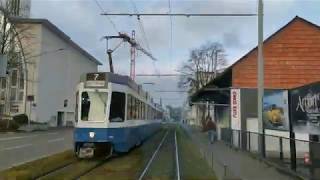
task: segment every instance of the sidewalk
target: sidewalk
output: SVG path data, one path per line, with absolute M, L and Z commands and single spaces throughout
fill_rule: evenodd
M 275 168 L 261 161 L 250 156 L 248 153 L 235 150 L 229 147 L 225 143 L 218 141 L 213 144 L 209 143 L 207 134 L 201 132 L 197 129 L 183 124 L 182 128 L 183 127 L 190 136 L 194 142 L 198 145 L 201 153 L 207 161 L 213 168 L 215 172 L 219 179 L 230 179 L 263 180 L 284 180 L 295 179 L 294 177 L 284 174 L 280 172 Z

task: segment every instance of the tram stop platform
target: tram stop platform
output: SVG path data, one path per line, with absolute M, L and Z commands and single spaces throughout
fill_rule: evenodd
M 217 141 L 212 144 L 209 141 L 207 133 L 201 132 L 199 128 L 187 125 L 181 125 L 189 135 L 193 141 L 195 145 L 199 146 L 200 153 L 203 157 L 213 169 L 218 178 L 222 180 L 239 180 L 237 179 L 254 180 L 258 179 L 261 180 L 286 180 L 299 179 L 299 178 L 287 173 L 281 171 L 275 167 L 258 158 L 255 158 L 248 153 L 231 148 L 222 141 Z

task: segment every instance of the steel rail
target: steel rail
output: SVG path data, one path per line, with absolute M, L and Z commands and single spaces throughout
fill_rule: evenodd
M 176 166 L 177 176 L 177 180 L 180 180 L 180 170 L 179 161 L 178 146 L 177 142 L 176 131 L 175 132 L 175 148 L 176 162 Z
M 162 145 L 168 134 L 168 130 L 166 133 L 159 144 L 157 148 L 149 160 L 146 166 L 141 174 L 138 179 L 140 180 L 144 179 L 143 178 L 146 174 L 152 162 L 158 153 Z

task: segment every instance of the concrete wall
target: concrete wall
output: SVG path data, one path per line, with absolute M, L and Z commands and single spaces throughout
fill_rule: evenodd
M 97 71 L 97 64 L 91 61 L 86 57 L 82 55 L 79 51 L 75 49 L 44 26 L 41 27 L 42 34 L 40 35 L 42 39 L 41 43 L 43 56 L 42 54 L 39 66 L 39 78 L 37 98 L 37 107 L 36 111 L 37 115 L 36 120 L 40 122 L 46 122 L 51 121 L 52 126 L 56 124 L 57 115 L 58 111 L 64 112 L 64 119 L 74 120 L 75 99 L 76 87 L 77 84 L 80 80 L 80 75 L 84 73 Z M 67 107 L 64 107 L 64 100 L 68 101 Z M 63 50 L 56 50 L 63 48 Z
M 39 74 L 39 69 L 40 55 L 42 51 L 43 51 L 41 41 L 42 43 L 42 29 L 40 24 L 35 24 L 31 25 L 25 24 L 20 24 L 17 26 L 21 36 L 21 41 L 23 48 L 23 49 L 27 63 L 27 91 L 27 96 L 32 95 L 36 96 L 35 97 L 35 101 L 36 103 L 38 97 L 36 95 L 38 94 Z M 28 101 L 26 104 L 26 113 L 32 120 L 36 120 L 35 112 L 35 108 Z M 24 104 L 22 101 L 19 108 L 19 112 L 24 113 Z

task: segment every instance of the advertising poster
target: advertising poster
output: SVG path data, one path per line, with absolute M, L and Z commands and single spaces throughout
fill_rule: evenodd
M 293 130 L 295 132 L 305 133 L 317 135 L 320 134 L 320 84 L 318 83 L 319 84 L 314 84 L 295 89 L 291 91 L 291 115 Z
M 263 105 L 263 115 L 264 127 L 267 129 L 286 131 L 289 131 L 289 122 L 288 91 L 286 90 L 268 90 L 264 92 Z
M 240 89 L 231 89 L 231 122 L 231 128 L 237 130 L 241 130 L 241 117 L 240 96 Z

